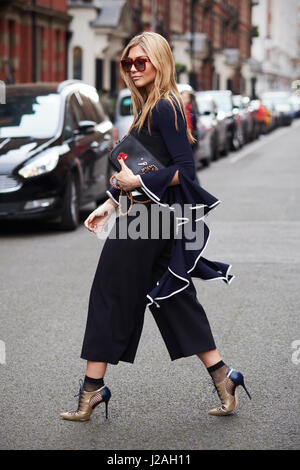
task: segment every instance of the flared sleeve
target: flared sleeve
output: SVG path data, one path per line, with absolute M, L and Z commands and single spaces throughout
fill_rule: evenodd
M 120 189 L 116 188 L 112 186 L 106 192 L 106 193 L 115 203 L 119 205 L 119 203 Z
M 152 115 L 153 125 L 158 128 L 172 158 L 172 165 L 154 172 L 149 172 L 139 176 L 143 191 L 156 203 L 175 211 L 176 235 L 172 254 L 168 268 L 156 285 L 147 295 L 149 306 L 154 303 L 159 307 L 161 301 L 180 292 L 189 286 L 192 278 L 197 278 L 205 281 L 222 280 L 229 285 L 235 276 L 229 274 L 231 265 L 218 261 L 211 261 L 202 256 L 209 239 L 210 231 L 204 220 L 210 211 L 218 205 L 221 201 L 198 184 L 195 179 L 195 169 L 193 151 L 186 133 L 186 123 L 184 117 L 176 104 L 177 128 L 175 122 L 175 114 L 171 103 L 167 100 L 160 100 L 153 110 Z M 177 170 L 180 184 L 169 186 Z

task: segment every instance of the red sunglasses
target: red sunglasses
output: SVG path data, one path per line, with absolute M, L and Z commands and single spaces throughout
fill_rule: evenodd
M 126 59 L 121 60 L 121 65 L 124 72 L 128 73 L 131 71 L 132 65 L 134 65 L 136 69 L 136 70 L 141 72 L 145 71 L 146 66 L 146 62 L 150 62 L 150 59 L 148 58 L 137 58 L 134 60 L 130 58 Z

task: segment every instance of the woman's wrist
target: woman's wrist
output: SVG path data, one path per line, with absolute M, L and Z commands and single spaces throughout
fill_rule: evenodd
M 106 203 L 114 207 L 114 208 L 118 207 L 118 204 L 109 197 L 106 201 Z
M 143 186 L 142 185 L 140 180 L 139 175 L 135 175 L 134 188 L 139 187 Z

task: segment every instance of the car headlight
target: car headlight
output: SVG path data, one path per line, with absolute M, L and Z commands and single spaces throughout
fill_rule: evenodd
M 47 173 L 53 170 L 56 166 L 58 162 L 59 158 L 59 153 L 56 149 L 52 148 L 44 152 L 38 157 L 20 169 L 18 172 L 22 177 L 27 178 L 38 176 L 42 174 Z

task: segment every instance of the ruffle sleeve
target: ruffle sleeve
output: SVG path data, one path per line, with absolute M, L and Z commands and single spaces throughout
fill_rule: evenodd
M 168 268 L 156 285 L 147 296 L 149 300 L 148 306 L 155 303 L 158 308 L 162 300 L 174 295 L 187 288 L 193 278 L 209 281 L 220 279 L 229 285 L 235 276 L 229 274 L 231 265 L 218 261 L 212 261 L 201 256 L 209 240 L 210 231 L 204 219 L 221 201 L 201 187 L 195 180 L 194 160 L 192 150 L 185 131 L 185 123 L 179 112 L 177 112 L 179 127 L 178 131 L 172 121 L 174 114 L 172 106 L 168 102 L 161 105 L 159 120 L 160 130 L 163 136 L 174 163 L 168 167 L 154 172 L 150 172 L 139 176 L 143 191 L 156 203 L 175 211 L 176 235 L 172 254 Z M 177 169 L 179 173 L 179 185 L 169 186 Z M 155 112 L 154 119 L 158 116 Z
M 106 192 L 106 193 L 115 203 L 119 205 L 119 203 L 120 189 L 116 188 L 112 186 Z

